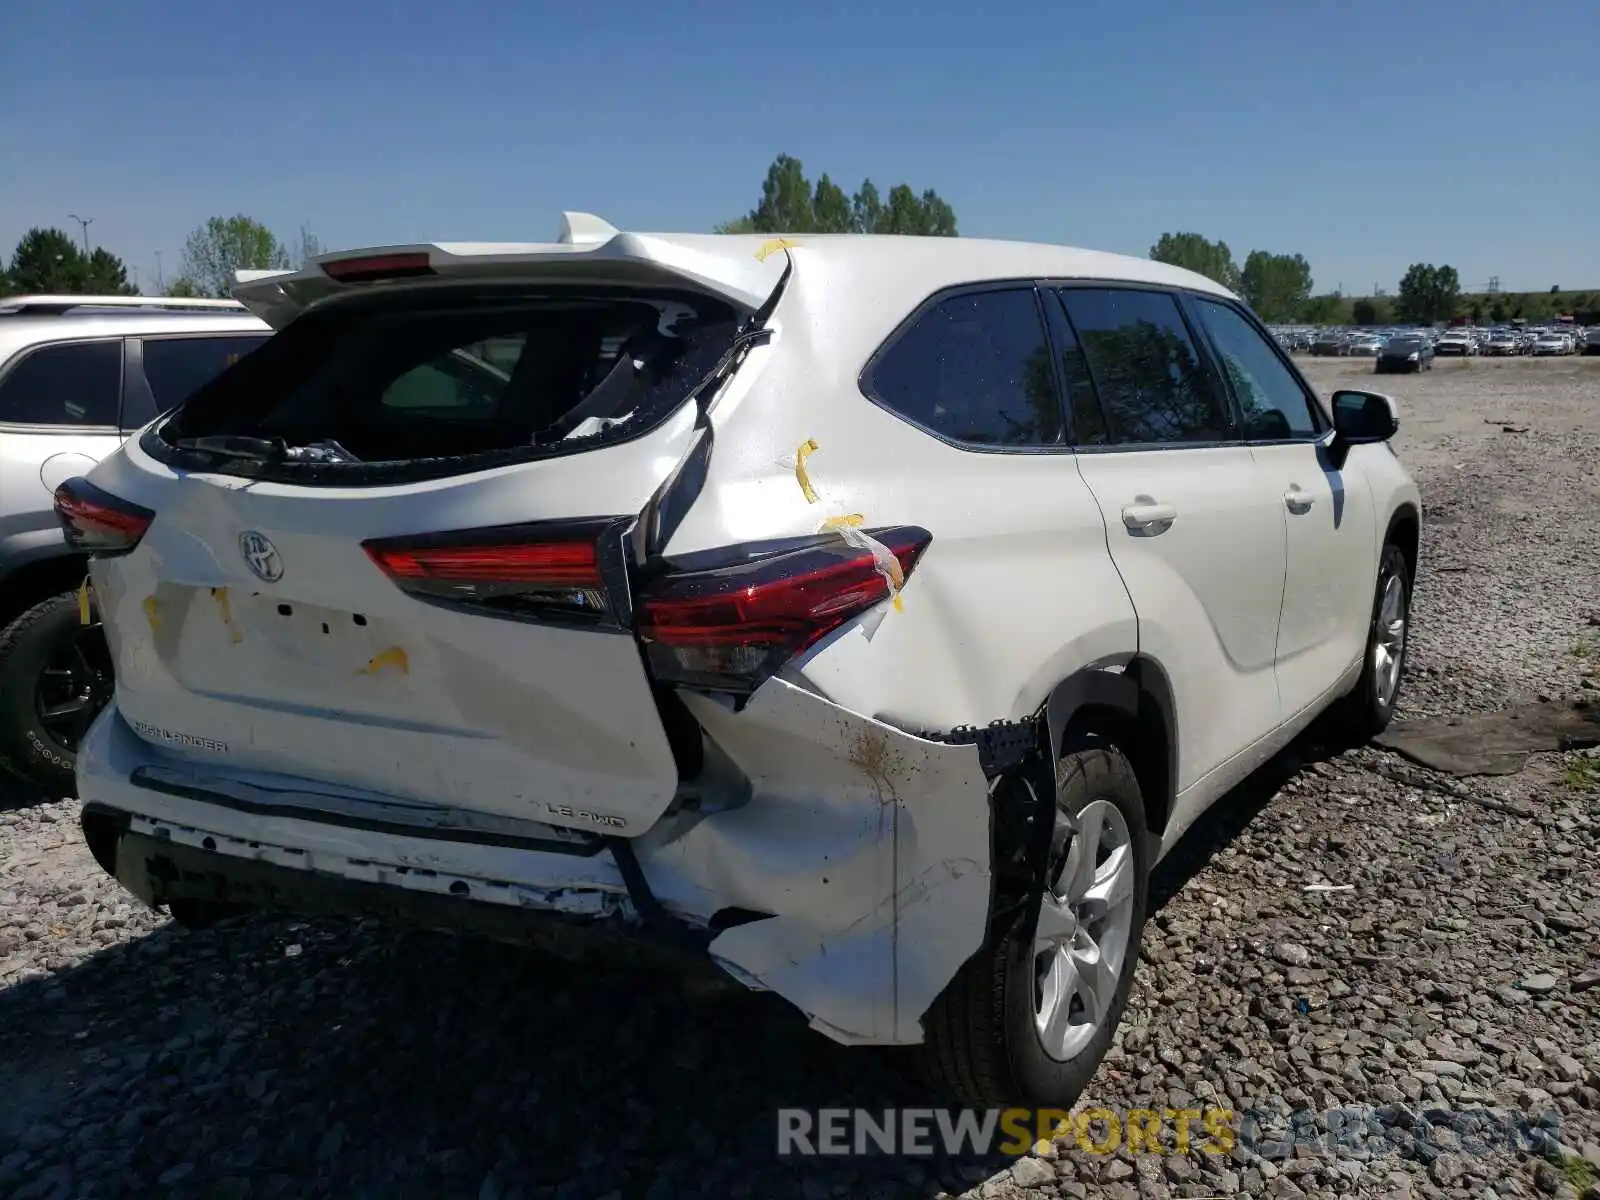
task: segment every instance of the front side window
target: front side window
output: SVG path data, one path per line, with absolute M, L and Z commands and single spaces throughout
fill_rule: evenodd
M 952 440 L 981 446 L 1028 447 L 1056 445 L 1061 441 L 1061 412 L 1048 345 L 1032 286 L 960 294 L 943 299 L 926 310 L 887 347 L 870 372 L 868 391 L 883 406 L 920 426 Z
M 1210 300 L 1195 299 L 1196 310 L 1241 408 L 1247 440 L 1276 440 L 1313 437 L 1320 431 L 1310 400 L 1294 374 L 1246 318 L 1230 306 Z
M 0 421 L 30 425 L 116 427 L 121 391 L 123 345 L 120 338 L 105 341 L 50 345 L 27 352 L 0 380 Z
M 1173 294 L 1127 288 L 1065 288 L 1059 292 L 1083 351 L 1106 420 L 1108 445 L 1189 444 L 1232 440 L 1236 435 L 1230 411 L 1208 376 Z

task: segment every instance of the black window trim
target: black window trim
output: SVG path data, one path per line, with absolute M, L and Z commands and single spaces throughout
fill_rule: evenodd
M 967 452 L 1018 455 L 1056 455 L 1073 453 L 1070 416 L 1065 401 L 1055 347 L 1037 280 L 1031 277 L 967 281 L 938 289 L 924 298 L 904 317 L 870 355 L 857 377 L 857 387 L 864 398 L 897 420 L 951 447 Z M 1051 375 L 1055 391 L 1059 422 L 1057 442 L 1032 445 L 1001 445 L 963 441 L 932 428 L 898 410 L 874 390 L 873 377 L 883 358 L 930 311 L 949 299 L 967 295 L 1001 291 L 1025 290 L 1031 291 L 1041 337 L 1051 359 Z
M 1187 290 L 1183 298 L 1184 307 L 1193 309 L 1190 323 L 1199 330 L 1209 352 L 1220 366 L 1220 353 L 1212 342 L 1198 308 L 1193 307 L 1200 301 L 1208 301 L 1233 311 L 1261 336 L 1301 390 L 1317 428 L 1316 433 L 1285 438 L 1245 438 L 1245 444 L 1253 446 L 1289 445 L 1320 445 L 1327 442 L 1332 431 L 1332 420 L 1322 407 L 1320 398 L 1293 361 L 1247 305 L 1223 296 Z M 1218 372 L 1229 395 L 1242 435 L 1244 426 L 1242 405 L 1224 371 Z
M 157 414 L 149 420 L 158 419 L 170 411 L 157 409 L 155 397 L 143 368 L 143 347 L 146 342 L 161 341 L 202 340 L 254 338 L 263 343 L 271 338 L 272 330 L 243 329 L 239 330 L 193 330 L 131 335 L 126 340 L 122 396 L 119 411 L 119 427 L 126 436 L 135 433 L 150 421 L 131 426 L 127 422 L 130 400 L 141 399 Z
M 1114 290 L 1155 292 L 1172 298 L 1185 328 L 1197 350 L 1201 368 L 1208 384 L 1222 400 L 1230 419 L 1235 423 L 1235 437 L 1200 441 L 1165 441 L 1072 446 L 1077 453 L 1088 454 L 1169 452 L 1241 447 L 1245 445 L 1242 420 L 1229 388 L 1211 353 L 1209 342 L 1195 327 L 1195 321 L 1184 298 L 1188 290 L 1157 283 L 1093 277 L 1050 277 L 1037 280 L 1038 287 L 1056 292 L 1075 290 Z M 1114 434 L 1115 430 L 1100 398 L 1098 385 L 1091 366 L 1089 372 L 1090 382 L 1107 429 Z M 1078 337 L 1076 327 L 1064 302 L 1057 297 L 1066 326 Z
M 117 387 L 117 411 L 120 419 L 123 391 L 126 379 L 127 334 L 115 334 L 93 337 L 76 337 L 55 339 L 32 343 L 22 348 L 0 367 L 0 388 L 20 364 L 40 350 L 66 345 L 90 345 L 114 342 L 120 343 L 123 349 L 119 359 L 119 377 Z M 0 429 L 50 434 L 120 434 L 119 424 L 81 424 L 8 421 L 0 419 Z

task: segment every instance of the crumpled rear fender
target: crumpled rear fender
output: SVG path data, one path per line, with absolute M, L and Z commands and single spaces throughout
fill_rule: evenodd
M 843 1043 L 914 1044 L 922 1040 L 921 1017 L 985 937 L 991 898 L 989 785 L 975 745 L 951 745 L 915 736 L 848 710 L 779 678 L 768 681 L 738 714 L 706 697 L 683 695 L 702 726 L 751 781 L 751 800 L 735 810 L 707 815 L 662 845 L 639 839 L 639 856 L 659 897 L 671 907 L 701 908 L 682 888 L 708 888 L 724 904 L 773 915 L 724 930 L 710 944 L 710 954 L 735 977 L 783 996 L 807 1014 L 815 1029 Z

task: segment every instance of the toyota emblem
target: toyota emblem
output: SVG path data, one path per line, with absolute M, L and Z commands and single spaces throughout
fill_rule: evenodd
M 279 581 L 283 574 L 283 564 L 277 548 L 264 534 L 256 531 L 247 531 L 239 535 L 239 546 L 242 556 L 252 572 L 263 581 L 270 583 Z

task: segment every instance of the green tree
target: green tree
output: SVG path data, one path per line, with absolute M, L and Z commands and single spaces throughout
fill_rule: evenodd
M 179 275 L 168 283 L 166 289 L 166 296 L 174 298 L 200 298 L 203 294 L 201 288 L 191 279 L 185 275 Z
M 120 258 L 97 246 L 86 260 L 84 292 L 97 295 L 137 295 L 137 290 L 128 280 L 126 267 Z
M 830 233 L 848 233 L 854 231 L 853 216 L 849 198 L 843 190 L 831 181 L 827 174 L 823 174 L 817 182 L 812 200 L 812 219 L 817 232 Z
M 1418 263 L 1410 266 L 1398 287 L 1397 313 L 1403 320 L 1421 323 L 1431 323 L 1454 317 L 1460 298 L 1460 286 L 1458 274 L 1453 267 Z
M 1189 232 L 1173 233 L 1163 233 L 1148 255 L 1153 260 L 1197 272 L 1232 290 L 1237 290 L 1240 284 L 1240 272 L 1226 243 L 1219 240 L 1213 243 L 1198 233 Z
M 1560 293 L 1561 289 L 1559 284 L 1553 284 L 1549 290 L 1549 294 L 1553 295 L 1557 295 Z
M 239 214 L 231 217 L 213 217 L 193 232 L 186 241 L 181 274 L 205 297 L 228 298 L 234 285 L 234 272 L 243 269 L 285 269 L 291 266 L 289 252 L 268 228 L 247 216 Z
M 1263 320 L 1274 322 L 1291 320 L 1311 294 L 1312 278 L 1309 262 L 1299 254 L 1281 255 L 1255 249 L 1248 256 L 1240 275 L 1240 290 L 1243 297 Z
M 299 231 L 298 248 L 293 257 L 293 266 L 300 270 L 326 251 L 317 236 L 307 226 L 302 225 Z
M 716 233 L 882 233 L 933 236 L 958 236 L 955 210 L 931 188 L 919 195 L 903 182 L 890 190 L 887 203 L 869 178 L 851 198 L 826 175 L 821 176 L 814 187 L 806 177 L 801 161 L 781 153 L 769 167 L 756 208 L 742 217 L 716 226 Z
M 70 236 L 60 229 L 35 227 L 25 234 L 15 248 L 8 273 L 16 292 L 23 294 L 82 294 L 87 280 L 87 264 L 84 256 Z
M 1312 324 L 1322 325 L 1342 323 L 1348 313 L 1348 307 L 1342 297 L 1335 293 L 1330 293 L 1310 298 L 1303 307 L 1303 319 Z
M 1361 298 L 1354 301 L 1352 305 L 1352 319 L 1355 324 L 1364 326 L 1378 324 L 1379 320 L 1377 307 L 1374 301 L 1368 298 Z

